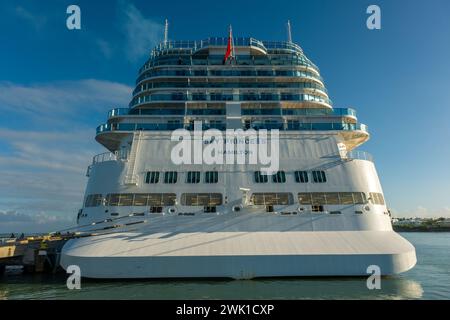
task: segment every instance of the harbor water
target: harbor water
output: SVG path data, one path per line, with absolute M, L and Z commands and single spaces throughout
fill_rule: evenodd
M 369 290 L 366 285 L 366 278 L 300 278 L 278 279 L 261 279 L 240 281 L 234 280 L 169 280 L 98 281 L 82 279 L 81 290 L 68 290 L 66 284 L 67 275 L 63 274 L 53 275 L 44 274 L 40 275 L 23 275 L 19 271 L 9 270 L 0 280 L 0 299 L 157 299 L 450 299 L 450 233 L 428 232 L 421 233 L 403 233 L 401 234 L 415 246 L 418 260 L 417 265 L 411 270 L 403 274 L 389 277 L 382 277 L 380 290 Z

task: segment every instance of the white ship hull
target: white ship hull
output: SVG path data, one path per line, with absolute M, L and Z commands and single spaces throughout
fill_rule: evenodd
M 389 217 L 366 215 L 348 217 L 342 216 L 317 216 L 313 214 L 291 215 L 277 215 L 261 213 L 229 214 L 215 216 L 185 216 L 151 215 L 145 218 L 147 222 L 143 224 L 137 229 L 85 238 L 71 240 L 64 246 L 60 264 L 65 268 L 73 264 L 80 266 L 82 277 L 93 278 L 221 278 L 248 279 L 258 277 L 330 276 L 366 276 L 368 267 L 372 265 L 379 266 L 383 275 L 395 274 L 409 270 L 416 264 L 415 249 L 409 242 L 390 229 Z M 380 225 L 380 231 L 367 230 L 368 226 L 376 224 Z M 357 226 L 361 231 L 349 231 Z M 347 231 L 337 231 L 339 227 Z M 379 223 L 386 225 L 384 229 Z

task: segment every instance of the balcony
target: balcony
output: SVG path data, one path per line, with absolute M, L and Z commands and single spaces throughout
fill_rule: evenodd
M 351 117 L 356 119 L 356 111 L 351 108 L 335 108 L 331 109 L 327 108 L 258 108 L 245 108 L 241 110 L 241 116 L 318 116 Z M 220 116 L 226 115 L 226 109 L 220 109 L 207 108 L 201 109 L 187 109 L 183 108 L 165 108 L 143 109 L 116 108 L 109 111 L 108 114 L 108 118 L 124 116 L 139 116 L 143 115 L 154 116 Z
M 112 152 L 107 152 L 96 155 L 93 157 L 92 164 L 87 167 L 86 176 L 90 177 L 93 167 L 97 164 L 109 161 L 113 161 L 126 160 L 128 157 L 128 150 L 122 149 L 123 150 Z
M 355 123 L 357 124 L 347 123 L 305 123 L 294 121 L 289 121 L 288 123 L 273 121 L 255 121 L 251 122 L 248 122 L 243 125 L 243 129 L 253 129 L 257 130 L 268 129 L 266 130 L 277 129 L 283 131 L 362 131 L 368 134 L 368 128 L 365 124 Z M 116 123 L 114 124 L 103 124 L 96 128 L 97 135 L 108 132 L 131 132 L 140 130 L 147 131 L 164 131 L 180 129 L 184 128 L 188 130 L 193 130 L 193 124 L 173 123 Z M 226 125 L 223 123 L 205 123 L 201 126 L 203 130 L 211 129 L 226 130 Z
M 92 165 L 108 161 L 112 161 L 125 160 L 128 158 L 128 151 L 126 150 L 121 150 L 113 153 L 111 152 L 107 152 L 99 154 L 94 156 L 92 161 Z
M 248 70 L 237 68 L 229 69 L 231 68 L 223 69 L 222 65 L 220 68 L 214 67 L 208 67 L 205 69 L 199 70 L 188 68 L 173 68 L 162 67 L 148 71 L 140 75 L 137 80 L 137 84 L 147 79 L 161 77 L 159 78 L 202 77 L 202 78 L 209 77 L 223 77 L 227 78 L 234 77 L 249 77 L 253 78 L 258 77 L 283 77 L 304 78 L 318 81 L 323 85 L 324 81 L 322 77 L 316 73 L 298 70 L 273 70 L 272 68 L 265 70 L 260 70 L 252 69 Z
M 163 55 L 167 52 L 174 49 L 185 50 L 191 54 L 199 50 L 206 49 L 210 47 L 226 47 L 228 43 L 228 37 L 211 37 L 205 40 L 193 41 L 169 41 L 161 43 L 153 49 L 152 53 L 152 57 Z M 262 41 L 257 40 L 253 38 L 247 38 L 237 37 L 233 39 L 233 45 L 236 47 L 254 47 L 259 49 L 264 52 L 268 52 Z
M 356 124 L 346 123 L 305 123 L 294 121 L 288 121 L 288 123 L 267 123 L 256 121 L 250 123 L 250 127 L 257 130 L 264 129 L 277 129 L 287 131 L 327 131 L 331 130 L 344 131 L 362 131 L 368 133 L 368 128 L 366 125 L 357 123 Z
M 108 113 L 108 118 L 112 118 L 113 117 L 129 115 L 130 108 L 116 108 L 111 110 Z
M 345 157 L 343 157 L 351 160 L 364 160 L 372 162 L 374 162 L 373 156 L 369 153 L 364 151 L 354 150 L 350 151 L 348 151 Z
M 182 90 L 191 92 L 191 94 L 205 94 L 206 90 L 215 90 L 220 89 L 227 90 L 233 90 L 238 89 L 242 92 L 253 91 L 265 92 L 283 89 L 284 90 L 289 89 L 309 91 L 320 91 L 325 94 L 329 94 L 327 90 L 324 86 L 314 82 L 250 82 L 217 82 L 209 81 L 207 82 L 149 82 L 138 85 L 133 92 L 133 98 L 134 98 L 143 92 L 168 91 L 174 92 Z
M 141 96 L 133 99 L 130 103 L 130 108 L 154 102 L 170 102 L 174 103 L 194 101 L 250 101 L 273 102 L 306 102 L 323 104 L 323 105 L 331 107 L 332 101 L 328 98 L 316 95 L 308 94 L 240 94 L 222 93 L 201 95 L 197 94 L 174 93 L 172 94 L 154 94 Z
M 245 108 L 247 109 L 242 109 L 241 114 L 244 115 L 255 115 L 262 116 L 267 115 L 290 116 L 330 116 L 347 117 L 351 117 L 356 118 L 356 110 L 349 108 L 335 108 L 333 109 L 323 108 L 268 108 Z
M 144 109 L 137 109 L 123 108 L 119 108 L 113 109 L 108 112 L 108 118 L 118 117 L 123 116 L 128 116 L 153 115 L 158 116 L 162 115 L 171 116 L 176 115 L 185 116 L 185 107 L 181 108 L 166 108 Z
M 211 37 L 203 40 L 185 41 L 172 41 L 162 42 L 152 50 L 152 57 L 158 57 L 174 50 L 184 51 L 189 54 L 192 54 L 200 50 L 209 48 L 210 47 L 226 47 L 228 43 L 228 37 Z M 233 40 L 234 47 L 253 47 L 259 49 L 261 52 L 266 53 L 270 51 L 286 51 L 302 55 L 303 51 L 301 47 L 293 42 L 279 41 L 262 41 L 249 37 L 235 37 Z
M 141 130 L 148 131 L 161 131 L 174 130 L 184 128 L 184 124 L 180 123 L 146 123 L 148 124 L 142 123 L 117 123 L 113 124 L 103 124 L 97 127 L 96 132 L 98 134 L 106 132 L 117 131 L 131 131 L 129 132 Z

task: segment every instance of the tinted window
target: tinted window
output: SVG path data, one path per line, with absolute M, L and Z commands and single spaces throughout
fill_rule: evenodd
M 295 171 L 295 179 L 297 183 L 307 183 L 308 181 L 308 175 L 306 171 Z
M 267 183 L 268 181 L 268 176 L 263 174 L 259 171 L 256 171 L 254 174 L 255 178 L 255 182 L 258 183 Z
M 146 177 L 146 178 L 145 182 L 151 184 L 155 184 L 159 182 L 159 172 L 153 171 L 149 172 L 147 172 Z
M 177 172 L 175 171 L 167 171 L 169 172 L 165 172 L 164 177 L 164 183 L 169 184 L 175 184 L 177 181 Z
M 278 171 L 276 174 L 272 175 L 272 181 L 275 183 L 284 183 L 286 182 L 286 178 L 285 173 L 284 171 Z
M 186 180 L 187 183 L 196 184 L 200 182 L 200 172 L 198 171 L 190 171 L 187 173 Z
M 312 171 L 313 179 L 314 182 L 317 183 L 322 183 L 326 182 L 326 176 L 324 171 Z
M 218 181 L 218 172 L 216 171 L 208 171 L 206 172 L 205 173 L 205 183 L 217 183 Z

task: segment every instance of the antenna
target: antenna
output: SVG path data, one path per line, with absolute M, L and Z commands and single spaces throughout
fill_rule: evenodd
M 287 34 L 288 42 L 291 43 L 292 43 L 291 27 L 290 20 L 288 20 L 286 25 L 287 29 Z
M 166 46 L 168 39 L 168 21 L 169 20 L 165 19 L 164 35 L 164 43 Z
M 232 56 L 233 58 L 237 57 L 235 55 L 235 53 L 234 38 L 232 34 L 232 27 L 230 23 L 229 30 L 232 43 Z

